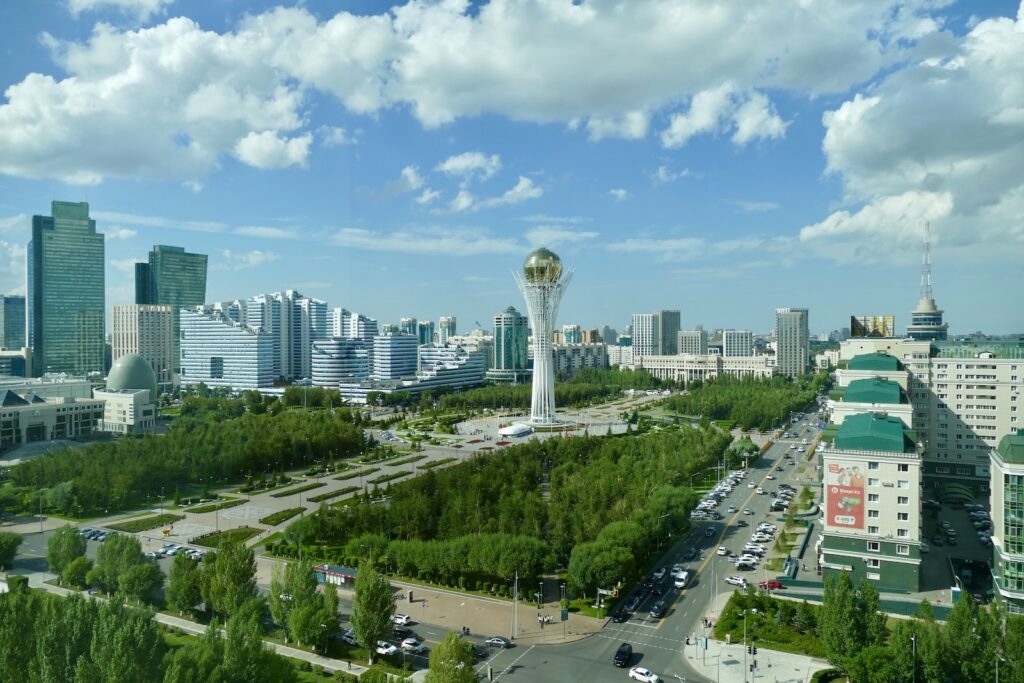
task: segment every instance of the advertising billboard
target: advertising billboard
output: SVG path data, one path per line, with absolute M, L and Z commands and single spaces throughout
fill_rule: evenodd
M 825 475 L 826 509 L 826 526 L 841 529 L 864 530 L 865 481 L 864 464 L 859 462 L 838 462 L 832 461 L 827 463 Z
M 850 334 L 851 338 L 885 338 L 895 336 L 895 320 L 893 315 L 877 315 L 875 316 L 851 316 L 850 329 Z

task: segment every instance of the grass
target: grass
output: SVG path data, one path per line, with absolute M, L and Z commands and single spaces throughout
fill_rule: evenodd
M 243 542 L 261 533 L 260 529 L 248 527 L 240 527 L 238 528 L 225 530 L 213 533 L 207 536 L 195 539 L 193 542 L 198 545 L 214 548 L 219 547 L 220 543 L 224 541 L 233 542 Z
M 310 497 L 308 500 L 311 502 L 317 503 L 346 495 L 360 490 L 360 486 L 348 486 L 335 491 L 325 493 Z
M 278 498 L 284 497 L 326 486 L 326 482 L 313 482 L 307 484 L 291 488 L 285 490 L 270 494 L 271 497 Z
M 248 501 L 244 499 L 233 499 L 185 509 L 185 511 L 198 514 L 211 512 L 229 508 L 245 504 Z
M 438 460 L 432 461 L 420 466 L 420 470 L 427 470 L 446 465 L 453 462 L 457 461 L 458 459 L 454 457 L 449 457 Z
M 305 507 L 295 507 L 276 512 L 259 519 L 259 523 L 273 526 L 279 524 L 297 515 L 305 510 Z
M 423 454 L 420 454 L 408 457 L 387 464 L 394 466 L 400 466 L 410 464 L 421 460 L 426 458 L 427 456 Z
M 106 525 L 110 528 L 119 531 L 130 533 L 137 533 L 176 522 L 185 518 L 184 515 L 165 513 L 143 517 L 122 522 L 116 524 Z
M 407 476 L 411 474 L 411 471 L 405 470 L 380 476 L 369 481 L 369 483 L 377 485 L 382 484 Z
M 783 568 L 784 562 L 784 558 L 779 557 L 769 559 L 765 563 L 765 569 L 769 571 L 780 572 Z
M 349 472 L 339 476 L 334 477 L 335 480 L 344 481 L 363 476 L 368 476 L 381 470 L 379 467 L 372 467 L 370 468 L 365 468 Z

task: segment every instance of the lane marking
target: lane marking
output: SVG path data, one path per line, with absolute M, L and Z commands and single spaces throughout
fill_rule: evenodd
M 533 650 L 535 646 L 531 645 L 530 647 L 512 662 L 501 672 L 496 675 L 493 680 L 497 680 L 507 673 L 510 669 L 516 665 L 516 663 L 526 656 Z

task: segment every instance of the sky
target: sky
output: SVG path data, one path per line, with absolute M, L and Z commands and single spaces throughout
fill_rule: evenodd
M 679 308 L 683 327 L 771 330 L 777 307 L 808 307 L 812 333 L 846 327 L 850 315 L 893 314 L 902 331 L 920 295 L 920 264 L 925 224 L 931 224 L 935 297 L 953 332 L 1024 333 L 1021 281 L 1024 234 L 1024 10 L 1017 2 L 734 0 L 532 0 L 376 2 L 325 0 L 286 3 L 232 0 L 7 0 L 0 10 L 0 293 L 23 293 L 31 215 L 49 215 L 51 200 L 87 201 L 106 242 L 107 305 L 134 302 L 132 268 L 157 243 L 209 254 L 208 301 L 230 300 L 289 288 L 387 322 L 455 315 L 464 333 L 510 304 L 526 310 L 511 274 L 537 245 L 554 249 L 575 273 L 557 322 L 623 329 L 632 313 Z

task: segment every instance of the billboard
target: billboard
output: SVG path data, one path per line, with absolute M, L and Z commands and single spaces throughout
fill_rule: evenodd
M 891 315 L 879 315 L 877 316 L 851 316 L 850 329 L 850 334 L 851 338 L 886 338 L 895 336 L 895 318 Z
M 826 466 L 825 479 L 826 505 L 825 527 L 864 530 L 865 480 L 863 463 L 855 462 L 841 462 L 829 461 Z

